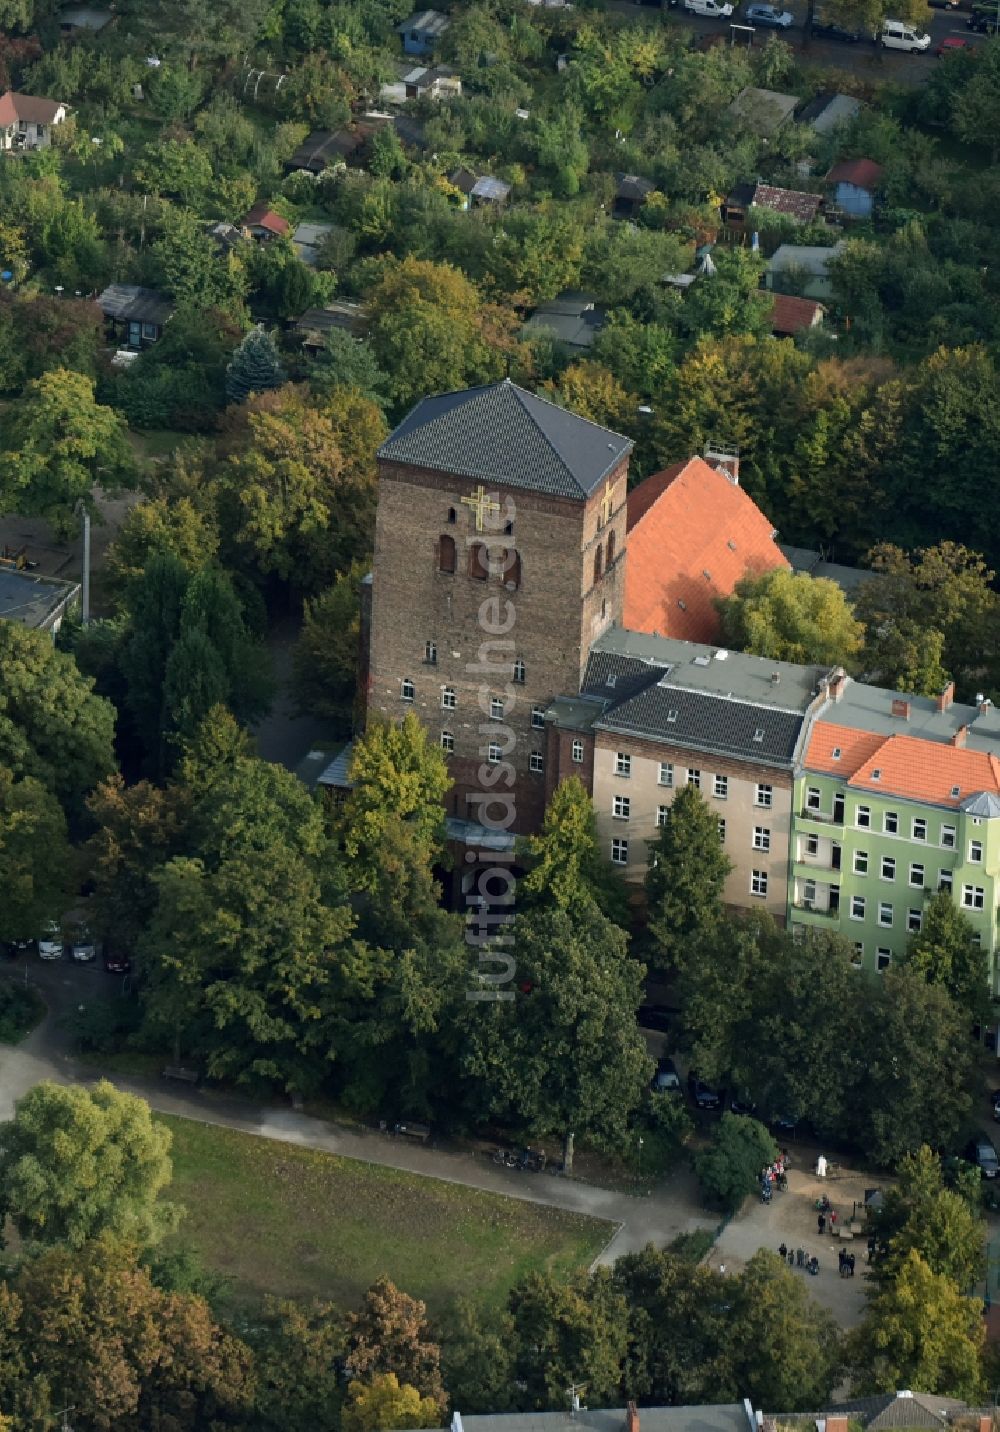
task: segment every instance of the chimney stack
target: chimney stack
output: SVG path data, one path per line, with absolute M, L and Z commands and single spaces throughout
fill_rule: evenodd
M 979 701 L 978 706 L 979 714 L 984 716 L 987 715 L 992 708 L 992 701 L 988 698 L 984 698 Z
M 992 1415 L 981 1415 L 979 1419 L 979 1432 L 993 1432 L 993 1420 Z
M 839 702 L 843 695 L 846 685 L 847 677 L 843 668 L 837 667 L 830 676 L 827 692 L 829 699 L 835 702 Z
M 633 1401 L 628 1401 L 626 1408 L 626 1415 L 625 1432 L 640 1432 L 640 1419 L 636 1403 Z
M 911 703 L 909 699 L 893 698 L 891 705 L 891 715 L 909 721 L 911 712 Z M 940 704 L 940 698 L 938 710 L 944 709 Z
M 952 679 L 937 696 L 937 711 L 943 712 L 950 708 L 954 702 L 955 690 L 955 683 Z
M 732 447 L 723 447 L 718 444 L 709 444 L 705 450 L 704 457 L 709 464 L 728 478 L 735 485 L 739 486 L 739 477 L 740 461 L 738 448 Z
M 959 749 L 965 748 L 967 744 L 967 740 L 969 729 L 968 725 L 962 725 L 953 734 L 951 741 L 952 746 Z
M 826 1425 L 825 1432 L 848 1432 L 848 1418 L 845 1416 L 827 1416 L 825 1420 Z

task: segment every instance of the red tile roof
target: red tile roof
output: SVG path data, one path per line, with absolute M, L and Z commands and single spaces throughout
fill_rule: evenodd
M 782 335 L 791 335 L 811 327 L 818 322 L 824 311 L 822 305 L 812 300 L 785 294 L 775 294 L 771 315 L 771 326 L 773 334 Z
M 773 526 L 742 488 L 697 456 L 649 477 L 628 495 L 628 536 L 624 622 L 627 629 L 710 643 L 719 637 L 719 619 L 714 599 L 730 595 L 741 577 L 790 566 L 774 540 Z
M 0 126 L 8 126 L 19 121 L 23 121 L 38 124 L 50 124 L 54 121 L 59 110 L 63 108 L 63 103 L 8 91 L 0 99 Z
M 789 215 L 803 222 L 809 222 L 813 220 L 823 202 L 822 196 L 804 191 L 795 191 L 758 182 L 753 194 L 751 203 L 769 210 Z
M 885 736 L 822 722 L 815 726 L 805 758 L 806 769 L 842 775 L 850 787 L 955 808 L 976 791 L 1000 792 L 1000 763 L 994 755 L 901 733 Z M 832 750 L 839 746 L 842 758 L 833 761 Z
M 291 231 L 290 223 L 265 203 L 259 203 L 249 210 L 241 222 L 244 227 L 260 227 L 274 234 L 283 235 Z
M 869 159 L 861 158 L 850 160 L 843 160 L 834 165 L 826 175 L 827 184 L 847 183 L 861 189 L 872 190 L 876 188 L 884 173 L 884 167 Z

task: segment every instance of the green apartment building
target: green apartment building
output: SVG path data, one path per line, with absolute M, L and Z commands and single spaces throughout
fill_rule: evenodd
M 1000 906 L 1000 713 L 986 700 L 975 706 L 954 704 L 952 685 L 935 699 L 900 695 L 835 675 L 829 684 L 827 699 L 816 714 L 795 779 L 788 888 L 790 925 L 835 930 L 854 945 L 860 965 L 877 974 L 904 952 L 909 937 L 921 928 L 926 901 L 941 888 L 949 889 L 990 956 L 992 995 L 1000 998 L 997 953 Z

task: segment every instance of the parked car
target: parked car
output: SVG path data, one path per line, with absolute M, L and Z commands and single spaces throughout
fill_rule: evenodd
M 32 950 L 35 942 L 30 939 L 17 939 L 2 942 L 0 948 L 4 957 L 11 960 L 16 959 Z
M 130 972 L 131 968 L 130 958 L 122 952 L 111 947 L 106 947 L 103 960 L 105 970 L 110 973 L 117 974 L 125 974 Z
M 720 1093 L 706 1084 L 692 1069 L 688 1076 L 688 1090 L 693 1101 L 699 1109 L 713 1110 L 720 1108 L 721 1098 Z
M 651 1083 L 651 1087 L 654 1092 L 667 1093 L 681 1093 L 680 1079 L 672 1059 L 663 1056 L 658 1060 L 656 1070 Z
M 61 927 L 54 923 L 49 925 L 38 939 L 38 949 L 39 957 L 43 960 L 56 960 L 62 958 L 64 948 Z
M 979 1134 L 968 1144 L 967 1159 L 979 1168 L 982 1177 L 986 1179 L 995 1179 L 1000 1173 L 1000 1159 L 992 1142 L 985 1134 Z
M 867 37 L 863 31 L 845 26 L 833 20 L 829 20 L 820 15 L 815 15 L 810 26 L 811 33 L 827 38 L 851 43 L 855 43 Z
M 974 12 L 966 21 L 966 28 L 989 35 L 995 35 L 1000 32 L 1000 23 L 994 10 L 992 14 Z
M 729 1111 L 737 1115 L 752 1117 L 756 1115 L 757 1106 L 744 1092 L 734 1092 L 729 1096 L 728 1103 Z
M 96 959 L 97 951 L 97 945 L 90 933 L 84 928 L 80 928 L 74 931 L 70 949 L 72 959 L 79 963 L 90 963 Z
M 879 38 L 882 48 L 895 49 L 910 53 L 924 52 L 931 44 L 930 34 L 919 32 L 916 27 L 901 21 L 885 19 Z
M 959 8 L 959 0 L 926 0 L 930 8 L 949 10 L 954 10 Z
M 940 58 L 948 54 L 964 51 L 975 52 L 976 47 L 970 40 L 960 36 L 945 36 L 936 46 L 934 52 L 935 56 Z
M 749 6 L 745 12 L 746 22 L 753 25 L 785 29 L 789 28 L 794 22 L 794 18 L 791 12 L 782 11 L 771 5 L 759 3 Z
M 718 3 L 718 0 L 683 0 L 683 9 L 688 12 L 711 18 L 728 18 L 734 13 L 734 6 L 729 3 Z

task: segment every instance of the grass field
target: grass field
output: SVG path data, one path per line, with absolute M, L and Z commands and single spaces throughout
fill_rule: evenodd
M 174 1177 L 169 1196 L 188 1210 L 171 1246 L 193 1247 L 206 1267 L 230 1279 L 232 1304 L 247 1306 L 267 1293 L 303 1299 L 317 1296 L 349 1307 L 381 1273 L 437 1311 L 459 1294 L 483 1305 L 496 1305 L 519 1278 L 537 1268 L 567 1273 L 590 1264 L 610 1234 L 609 1225 L 595 1220 L 187 1120 L 158 1115 L 174 1132 Z

